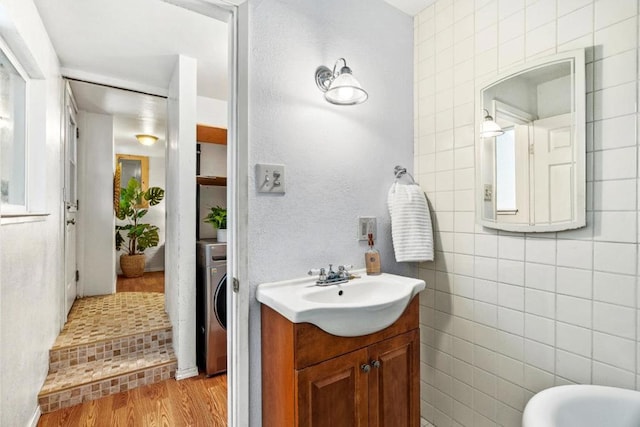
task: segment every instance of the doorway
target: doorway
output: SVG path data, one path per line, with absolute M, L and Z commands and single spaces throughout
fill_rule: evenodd
M 53 5 L 45 0 L 34 0 L 60 59 L 66 77 L 167 97 L 169 93 L 165 84 L 157 83 L 162 73 L 157 73 L 173 56 L 159 53 L 163 45 L 159 38 L 174 29 L 180 30 L 180 36 L 171 41 L 180 42 L 186 38 L 192 47 L 206 39 L 211 44 L 211 39 L 187 36 L 191 28 L 179 24 L 178 19 L 185 11 L 225 23 L 229 39 L 227 52 L 229 80 L 222 85 L 228 93 L 228 103 L 229 155 L 228 160 L 230 183 L 228 196 L 229 220 L 228 269 L 231 280 L 228 292 L 229 312 L 231 318 L 228 337 L 230 374 L 229 389 L 230 425 L 246 425 L 248 421 L 248 288 L 241 285 L 246 283 L 246 234 L 239 224 L 246 223 L 247 197 L 248 156 L 246 146 L 246 37 L 238 35 L 246 32 L 247 6 L 235 7 L 226 1 L 210 0 L 138 0 L 134 1 L 120 0 L 106 3 L 95 0 L 78 3 L 73 0 L 64 0 Z M 176 11 L 164 19 L 145 20 L 152 8 L 155 17 L 168 5 L 178 6 L 183 12 Z M 81 294 L 89 294 L 86 281 L 79 289 Z M 177 241 L 187 234 L 166 237 L 168 241 Z M 189 327 L 180 334 L 180 339 L 186 339 L 190 331 Z M 146 41 L 141 45 L 136 45 L 136 37 L 145 37 Z M 188 307 L 178 307 L 183 314 L 189 315 Z M 104 31 L 111 31 L 115 36 L 104 38 Z M 173 51 L 191 54 L 192 48 Z M 80 36 L 83 41 L 81 46 L 74 43 Z M 90 46 L 90 51 L 83 51 L 82 46 Z M 79 258 L 86 256 L 82 251 L 78 251 Z M 160 25 L 161 29 L 155 29 L 153 25 Z M 121 14 L 124 7 L 128 14 Z M 184 351 L 190 346 L 181 346 Z M 124 70 L 132 70 L 129 75 Z

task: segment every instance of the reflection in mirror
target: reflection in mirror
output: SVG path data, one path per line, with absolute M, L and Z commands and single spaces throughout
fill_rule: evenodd
M 116 154 L 116 165 L 120 165 L 121 169 L 121 175 L 120 179 L 121 187 L 126 187 L 130 179 L 133 178 L 140 182 L 142 191 L 146 191 L 148 189 L 149 163 L 149 158 L 146 156 L 140 156 L 124 154 Z M 148 201 L 145 200 L 142 204 L 142 207 L 148 207 Z
M 505 133 L 495 137 L 477 139 L 478 220 L 484 226 L 503 230 L 533 232 L 556 231 L 585 226 L 585 83 L 584 50 L 556 55 L 528 64 L 494 79 L 481 87 L 478 93 L 478 124 L 483 122 L 483 110 L 487 110 Z

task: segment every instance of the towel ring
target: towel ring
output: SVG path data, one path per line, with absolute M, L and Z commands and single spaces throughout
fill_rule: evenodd
M 412 183 L 417 185 L 416 181 L 415 180 L 411 174 L 407 171 L 407 169 L 401 166 L 397 165 L 394 169 L 394 174 L 397 181 L 399 179 L 406 175 L 410 177 Z

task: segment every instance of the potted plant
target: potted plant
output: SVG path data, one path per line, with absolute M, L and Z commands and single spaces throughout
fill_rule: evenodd
M 128 221 L 127 225 L 115 225 L 116 250 L 125 252 L 120 256 L 120 265 L 124 275 L 128 277 L 139 277 L 144 273 L 145 259 L 144 251 L 148 248 L 157 246 L 159 242 L 158 226 L 139 222 L 147 214 L 148 210 L 142 207 L 143 201 L 148 201 L 149 206 L 157 205 L 164 197 L 164 190 L 159 187 L 150 187 L 144 192 L 138 180 L 131 178 L 126 187 L 121 190 L 119 209 L 116 215 L 118 219 Z
M 217 238 L 217 242 L 227 242 L 227 209 L 219 206 L 215 206 L 210 208 L 209 214 L 205 217 L 204 222 L 211 224 L 216 230 Z

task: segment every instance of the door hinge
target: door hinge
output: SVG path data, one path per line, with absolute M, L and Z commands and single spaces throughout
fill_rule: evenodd
M 240 283 L 238 279 L 234 277 L 233 280 L 233 291 L 238 294 L 239 290 Z
M 78 282 L 79 280 L 79 270 L 76 270 L 75 273 L 75 281 Z
M 76 128 L 76 138 L 79 138 L 79 128 Z

